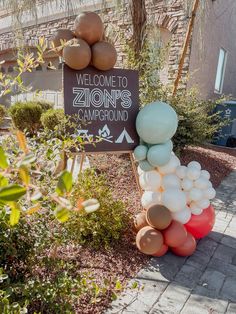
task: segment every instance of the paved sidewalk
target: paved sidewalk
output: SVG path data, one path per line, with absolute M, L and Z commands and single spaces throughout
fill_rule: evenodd
M 112 307 L 106 311 L 107 314 L 121 313 L 152 314 L 219 314 L 223 313 L 232 314 L 236 314 L 236 169 L 225 179 L 217 190 L 217 194 L 213 204 L 216 210 L 216 223 L 213 231 L 205 238 L 199 241 L 196 252 L 193 256 L 186 258 L 178 257 L 170 253 L 160 258 L 152 258 L 147 266 L 139 272 L 135 280 L 140 284 L 141 289 L 127 289 L 117 300 L 112 303 Z

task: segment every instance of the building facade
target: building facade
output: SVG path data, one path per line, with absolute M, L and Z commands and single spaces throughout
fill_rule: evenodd
M 235 40 L 230 40 L 236 37 L 236 15 L 232 13 L 236 7 L 235 1 L 206 0 L 207 5 L 204 15 L 199 14 L 185 61 L 183 71 L 182 88 L 197 85 L 204 98 L 215 97 L 222 93 L 236 94 L 236 89 L 233 83 L 233 79 L 236 68 L 236 60 Z M 122 67 L 125 58 L 124 43 L 121 39 L 121 33 L 125 40 L 130 40 L 132 35 L 132 26 L 128 0 L 121 5 L 117 5 L 118 1 L 88 0 L 80 2 L 75 0 L 71 0 L 68 8 L 67 1 L 54 1 L 40 1 L 37 7 L 37 22 L 30 12 L 25 12 L 22 17 L 23 37 L 26 45 L 29 49 L 34 50 L 40 36 L 44 36 L 48 44 L 53 33 L 59 28 L 68 28 L 73 30 L 74 19 L 79 12 L 86 10 L 93 10 L 100 14 L 105 24 L 106 33 L 113 41 L 118 52 L 117 67 Z M 146 0 L 148 23 L 159 30 L 158 38 L 151 38 L 168 47 L 168 53 L 164 67 L 160 74 L 161 80 L 166 84 L 172 84 L 176 75 L 180 56 L 190 16 L 192 1 L 178 0 Z M 32 87 L 32 92 L 25 95 L 18 95 L 1 101 L 5 102 L 32 98 L 34 90 L 41 90 L 41 98 L 47 98 L 58 106 L 62 106 L 62 60 L 52 53 L 46 56 L 46 63 L 32 72 L 24 75 L 24 82 Z M 0 69 L 4 72 L 12 72 L 16 61 L 16 32 L 12 31 L 11 12 L 0 12 L 0 60 L 6 60 Z M 221 54 L 222 64 L 218 62 L 220 50 Z M 56 70 L 51 70 L 49 64 L 53 64 Z M 218 86 L 215 81 L 217 74 Z

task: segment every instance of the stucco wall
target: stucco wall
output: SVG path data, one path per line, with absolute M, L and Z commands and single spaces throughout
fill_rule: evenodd
M 231 94 L 236 97 L 236 0 L 218 0 L 214 1 L 210 0 L 206 0 L 207 4 L 205 14 L 198 14 L 193 34 L 193 38 L 191 51 L 190 68 L 190 73 L 188 87 L 195 85 L 197 85 L 203 98 L 216 98 L 220 96 L 214 92 L 215 81 L 218 61 L 219 51 L 222 46 L 228 53 L 222 94 Z

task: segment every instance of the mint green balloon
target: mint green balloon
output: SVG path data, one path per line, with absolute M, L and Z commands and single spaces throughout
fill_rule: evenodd
M 144 161 L 140 161 L 139 164 L 140 168 L 144 171 L 146 172 L 149 171 L 153 170 L 155 168 L 146 160 L 142 160 Z
M 144 145 L 141 145 L 137 146 L 134 150 L 134 154 L 135 160 L 140 161 L 145 160 L 147 157 L 148 147 Z
M 154 102 L 147 105 L 141 109 L 137 116 L 136 123 L 136 129 L 138 134 L 142 140 L 149 144 L 159 144 L 164 143 L 171 139 L 177 130 L 178 122 L 177 114 L 171 106 L 166 103 L 157 101 L 159 102 Z
M 169 162 L 171 157 L 171 152 L 172 150 L 170 145 L 169 142 L 167 142 L 163 144 L 158 144 L 153 146 L 148 150 L 147 159 L 150 164 L 154 167 L 163 166 Z

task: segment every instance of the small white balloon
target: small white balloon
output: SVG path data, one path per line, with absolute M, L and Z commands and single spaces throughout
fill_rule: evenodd
M 192 200 L 191 199 L 188 191 L 186 192 L 184 192 L 186 196 L 187 205 L 188 204 L 190 204 Z
M 208 199 L 214 199 L 216 195 L 216 192 L 214 188 L 209 188 L 203 192 L 203 196 Z
M 195 169 L 201 170 L 201 166 L 199 162 L 195 161 L 191 161 L 188 165 L 188 168 L 197 168 Z
M 159 192 L 145 191 L 142 196 L 141 201 L 142 206 L 146 209 L 148 209 L 154 205 L 162 204 L 161 203 L 161 193 Z
M 190 207 L 192 214 L 196 215 L 200 215 L 201 214 L 203 210 L 199 207 L 197 205 L 195 202 L 191 202 Z
M 190 199 L 193 201 L 200 201 L 203 197 L 203 193 L 200 189 L 194 188 L 192 188 L 189 193 Z
M 199 189 L 202 189 L 203 190 L 208 188 L 208 184 L 209 180 L 204 177 L 200 176 L 195 182 L 194 180 L 194 186 Z
M 201 171 L 199 169 L 192 167 L 191 167 L 187 169 L 187 177 L 191 180 L 197 180 L 200 176 Z
M 162 184 L 163 185 L 161 185 L 164 190 L 170 188 L 179 188 L 180 190 L 180 179 L 174 174 L 168 174 L 164 176 L 163 175 Z
M 176 169 L 176 175 L 181 179 L 185 178 L 187 174 L 187 167 L 185 166 L 178 166 Z
M 201 176 L 202 176 L 209 180 L 210 178 L 210 173 L 206 170 L 201 170 Z
M 141 166 L 138 166 L 137 169 L 138 174 L 140 175 L 145 172 L 139 167 Z
M 213 187 L 211 181 L 208 181 L 208 188 L 212 188 Z
M 158 167 L 159 172 L 164 175 L 167 174 L 173 173 L 175 172 L 177 167 L 180 166 L 180 161 L 177 156 L 176 156 L 172 154 L 169 162 L 165 165 L 161 167 Z
M 184 178 L 181 183 L 181 186 L 184 191 L 190 191 L 193 187 L 193 181 L 188 178 Z
M 189 207 L 187 206 L 186 205 L 185 209 L 178 212 L 176 212 L 172 213 L 172 218 L 177 221 L 183 224 L 186 224 L 191 218 L 191 211 Z
M 157 171 L 153 170 L 151 171 L 145 172 L 141 174 L 139 178 L 140 186 L 146 191 L 155 191 L 159 189 L 161 185 L 161 176 Z
M 183 210 L 187 205 L 186 196 L 184 192 L 179 189 L 173 188 L 167 188 L 162 194 L 162 204 L 168 208 L 171 212 L 175 212 Z
M 196 204 L 199 208 L 204 209 L 208 208 L 210 205 L 210 201 L 207 199 L 203 199 L 201 200 L 196 202 Z

